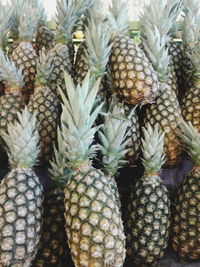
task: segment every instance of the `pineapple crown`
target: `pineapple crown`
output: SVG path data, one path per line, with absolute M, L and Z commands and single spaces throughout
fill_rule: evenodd
M 93 79 L 89 72 L 83 82 L 82 86 L 79 85 L 75 88 L 72 78 L 64 70 L 64 75 L 66 87 L 66 91 L 68 98 L 68 100 L 60 88 L 58 88 L 62 98 L 63 104 L 62 106 L 61 125 L 62 136 L 64 140 L 64 144 L 66 149 L 65 154 L 66 158 L 69 160 L 69 164 L 72 168 L 76 168 L 78 166 L 90 163 L 90 160 L 94 155 L 97 149 L 97 145 L 92 145 L 94 138 L 94 136 L 97 131 L 99 127 L 93 125 L 96 119 L 102 108 L 103 103 L 94 108 L 96 98 L 100 83 L 100 78 L 93 84 Z
M 145 169 L 146 174 L 150 175 L 152 174 L 159 173 L 164 162 L 163 148 L 164 146 L 164 133 L 161 133 L 157 124 L 153 130 L 152 126 L 148 123 L 146 129 L 144 128 L 143 127 L 144 139 L 142 139 L 142 145 L 143 157 L 142 161 Z
M 111 37 L 111 32 L 109 26 L 107 22 L 104 22 L 97 17 L 94 11 L 92 11 L 91 14 L 88 25 L 85 29 L 85 40 L 87 48 L 85 51 L 86 56 L 85 60 L 87 64 L 89 64 L 91 71 L 91 73 L 96 77 L 94 78 L 98 78 L 104 75 L 106 70 L 106 67 L 109 57 L 112 46 L 112 44 L 108 45 Z
M 26 107 L 22 113 L 17 113 L 18 118 L 18 122 L 16 121 L 12 124 L 8 124 L 7 128 L 7 132 L 1 132 L 1 135 L 6 143 L 8 156 L 9 156 L 9 163 L 12 169 L 15 168 L 32 168 L 36 162 L 39 151 L 38 145 L 39 139 L 39 134 L 36 128 L 36 114 L 31 114 Z
M 13 11 L 12 10 L 9 5 L 4 6 L 1 2 L 0 4 L 0 48 L 2 49 L 7 41 L 7 35 L 11 22 L 11 16 Z
M 166 0 L 162 1 L 156 0 L 152 0 L 150 5 L 145 5 L 144 12 L 140 17 L 141 25 L 141 35 L 143 43 L 143 46 L 147 55 L 151 61 L 156 72 L 158 72 L 159 81 L 163 82 L 167 81 L 168 76 L 168 72 L 169 58 L 167 45 L 170 40 L 170 31 L 179 13 L 181 7 L 182 1 L 178 0 Z
M 44 48 L 40 51 L 39 52 L 39 58 L 37 62 L 37 69 L 36 80 L 36 84 L 35 82 L 36 87 L 39 86 L 48 86 L 49 84 L 50 78 L 52 71 L 52 58 L 48 52 L 46 55 L 45 50 L 45 48 Z
M 146 30 L 147 26 L 149 27 L 151 25 L 156 25 L 161 36 L 166 36 L 168 35 L 169 40 L 170 38 L 169 33 L 175 22 L 181 10 L 182 6 L 182 0 L 162 0 L 164 1 L 156 0 L 151 0 L 151 3 L 144 6 L 144 12 L 141 16 L 141 27 L 142 37 L 146 39 L 147 39 Z M 145 27 L 146 22 L 148 23 Z
M 200 166 L 200 134 L 197 129 L 193 126 L 191 122 L 185 123 L 187 122 L 183 121 L 180 123 L 181 133 L 181 137 L 184 142 L 186 145 L 187 150 L 192 159 L 197 166 Z
M 200 8 L 199 1 L 197 0 L 184 0 L 184 10 L 185 16 L 184 14 L 183 33 L 183 42 L 185 47 L 189 50 L 195 49 L 194 48 L 195 46 L 197 41 L 198 41 L 200 34 L 199 25 L 200 27 L 199 18 L 199 12 Z
M 110 22 L 110 26 L 113 32 L 120 34 L 127 34 L 129 27 L 130 24 L 128 20 L 128 9 L 127 0 L 112 0 L 112 6 L 109 7 L 109 9 L 108 18 Z
M 133 114 L 134 110 L 130 112 L 130 117 L 125 117 L 124 113 L 124 109 L 118 105 L 111 104 L 112 107 L 109 113 L 105 115 L 104 124 L 103 128 L 99 130 L 98 135 L 99 135 L 100 143 L 98 146 L 103 156 L 102 161 L 104 167 L 104 171 L 106 175 L 113 177 L 116 175 L 118 168 L 122 167 L 126 161 L 120 159 L 129 151 L 125 148 L 130 140 L 126 138 L 128 133 L 128 129 L 131 125 L 131 121 L 130 118 Z
M 22 10 L 22 6 L 26 3 L 27 0 L 11 0 L 12 11 L 11 22 L 10 29 L 11 33 L 11 37 L 15 40 L 17 40 L 19 36 L 19 27 L 21 14 Z
M 81 18 L 82 14 L 83 16 L 87 10 L 92 4 L 93 0 L 58 0 L 57 2 L 57 6 L 56 23 L 57 21 L 56 38 L 57 42 L 64 42 L 71 38 L 71 35 L 74 28 L 75 24 L 77 24 Z
M 24 86 L 23 75 L 21 70 L 17 68 L 14 62 L 10 61 L 8 57 L 4 54 L 2 50 L 0 48 L 0 80 L 2 80 L 10 90 L 18 90 Z
M 162 82 L 166 82 L 168 78 L 168 71 L 169 61 L 170 59 L 168 53 L 168 47 L 166 47 L 166 41 L 168 37 L 164 36 L 161 36 L 158 29 L 156 25 L 152 25 L 154 26 L 146 29 L 146 34 L 148 34 L 148 40 L 144 39 L 142 43 L 146 53 L 152 64 L 155 71 L 157 72 L 159 81 Z
M 57 149 L 54 145 L 54 157 L 52 161 L 50 161 L 51 168 L 49 170 L 51 177 L 59 187 L 65 187 L 70 176 L 72 174 L 70 169 L 66 167 L 67 165 L 67 160 L 65 156 L 65 147 L 64 140 L 62 136 L 62 132 L 61 132 L 60 128 L 58 128 L 57 133 L 57 139 L 58 147 Z
M 31 42 L 35 33 L 36 32 L 39 20 L 37 5 L 37 2 L 30 0 L 26 0 L 26 2 L 22 5 L 20 18 L 19 21 L 19 28 L 18 26 L 19 34 L 19 39 L 23 41 L 29 41 Z M 27 15 L 28 13 L 28 17 Z

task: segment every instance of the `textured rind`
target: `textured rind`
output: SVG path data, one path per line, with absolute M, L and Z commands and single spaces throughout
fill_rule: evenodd
M 55 36 L 53 32 L 46 26 L 40 26 L 37 30 L 35 44 L 35 49 L 37 54 L 39 55 L 39 51 L 42 50 L 43 46 L 46 50 L 50 50 L 52 48 Z
M 51 50 L 50 54 L 53 59 L 52 67 L 53 66 L 50 82 L 50 86 L 53 92 L 57 95 L 58 95 L 57 88 L 58 85 L 65 93 L 65 83 L 64 79 L 63 70 L 67 71 L 71 76 L 72 72 L 72 66 L 71 55 L 70 50 L 68 44 L 57 43 Z
M 172 246 L 175 252 L 177 252 L 180 258 L 187 261 L 195 260 L 199 260 L 200 256 L 200 215 L 199 217 L 200 211 L 200 167 L 194 167 L 191 171 L 185 178 L 182 184 L 179 189 L 176 205 L 174 217 L 173 227 L 172 242 Z
M 25 84 L 22 90 L 22 94 L 26 103 L 28 103 L 29 100 L 31 95 L 33 94 L 36 72 L 37 55 L 30 42 L 22 41 L 24 42 L 20 42 L 18 46 L 12 50 L 12 53 L 10 57 L 17 67 L 17 68 L 21 69 L 24 76 L 24 82 Z
M 145 266 L 149 265 L 154 266 L 163 256 L 168 243 L 170 220 L 170 203 L 167 190 L 165 186 L 161 181 L 159 177 L 155 175 L 156 176 L 145 176 L 140 179 L 136 184 L 134 190 L 132 190 L 128 207 L 126 226 L 127 226 L 127 253 L 131 258 L 133 262 L 139 266 Z
M 102 172 L 96 169 L 90 168 L 83 169 L 75 171 L 65 190 L 65 210 L 66 230 L 68 238 L 68 242 L 74 263 L 76 267 L 93 266 L 97 267 L 108 266 L 117 266 L 122 267 L 125 259 L 125 237 L 123 231 L 123 226 L 121 218 L 121 215 L 111 188 L 108 181 L 108 177 L 104 176 Z
M 2 181 L 0 187 L 0 263 L 4 266 L 30 266 L 31 261 L 33 260 L 37 251 L 40 237 L 41 236 L 43 195 L 43 190 L 38 178 L 32 170 L 28 169 L 13 169 Z
M 66 257 L 68 252 L 67 249 L 67 241 L 66 234 L 64 226 L 65 222 L 64 217 L 64 193 L 62 189 L 55 189 L 50 192 L 45 196 L 44 201 L 43 227 L 38 251 L 32 266 L 37 267 L 42 267 L 46 266 L 55 267 L 59 267 L 67 265 L 67 261 Z
M 134 165 L 136 161 L 139 157 L 141 152 L 141 137 L 139 120 L 136 111 L 135 111 L 130 119 L 131 121 L 131 125 L 129 135 L 128 133 L 127 138 L 130 138 L 130 140 L 127 145 L 126 148 L 130 150 L 125 154 L 126 155 L 122 158 L 127 161 L 127 164 L 129 167 Z M 125 107 L 125 111 L 128 115 L 130 113 L 131 107 L 128 105 L 124 105 Z
M 164 148 L 165 160 L 164 167 L 168 167 L 177 165 L 180 161 L 180 156 L 183 150 L 183 147 L 179 138 L 180 130 L 179 124 L 182 120 L 181 112 L 179 104 L 176 96 L 173 90 L 167 85 L 163 84 L 162 86 L 164 86 L 160 92 L 159 96 L 155 99 L 154 103 L 149 106 L 146 110 L 145 119 L 144 117 L 145 123 L 149 123 L 153 128 L 156 123 L 158 123 L 161 129 L 161 130 L 165 132 L 164 143 Z
M 51 159 L 53 151 L 53 144 L 54 146 L 56 141 L 57 135 L 57 128 L 59 120 L 60 111 L 59 106 L 59 102 L 57 96 L 51 91 L 49 87 L 41 87 L 35 89 L 35 93 L 32 96 L 29 102 L 28 107 L 29 112 L 33 113 L 37 112 L 38 129 L 40 137 L 40 141 L 39 144 L 41 151 L 39 155 L 39 157 L 40 163 L 44 162 L 48 162 Z
M 127 103 L 137 105 L 142 105 L 153 102 L 158 93 L 159 86 L 157 76 L 153 69 L 152 64 L 148 60 L 141 48 L 136 44 L 128 37 L 120 35 L 118 35 L 111 41 L 114 43 L 111 52 L 110 58 L 108 64 L 111 71 L 114 86 L 118 95 Z
M 187 122 L 191 121 L 193 125 L 198 131 L 200 134 L 200 83 L 198 82 L 199 83 L 195 83 L 194 86 L 189 89 L 186 93 L 183 99 L 183 102 L 181 107 L 183 116 L 184 118 Z
M 178 90 L 177 77 L 175 72 L 175 68 L 173 64 L 172 60 L 170 60 L 169 65 L 168 71 L 169 70 L 168 74 L 168 78 L 167 82 L 168 84 L 175 93 L 178 98 Z
M 183 64 L 183 60 L 184 56 L 183 51 L 183 46 L 179 43 L 175 42 L 171 42 L 169 45 L 169 54 L 171 58 L 171 61 L 173 65 L 177 80 L 178 88 L 178 97 L 180 102 L 185 93 L 186 87 L 186 76 L 184 75 Z
M 25 105 L 25 104 L 22 98 L 18 92 L 14 93 L 8 93 L 5 95 L 0 97 L 0 131 L 4 131 L 5 132 L 7 131 L 7 127 L 9 123 L 14 123 L 14 122 L 17 118 L 17 112 L 21 112 L 23 109 Z M 0 145 L 2 150 L 4 146 L 1 145 L 5 143 L 3 141 L 0 137 Z

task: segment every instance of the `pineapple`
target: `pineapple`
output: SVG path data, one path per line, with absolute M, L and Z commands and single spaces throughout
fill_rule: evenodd
M 129 26 L 127 20 L 128 7 L 126 1 L 127 0 L 113 0 L 112 4 L 112 8 L 110 8 L 109 18 L 111 22 L 110 25 L 113 29 L 113 33 L 111 41 L 113 44 L 109 61 L 108 66 L 111 72 L 114 83 L 115 89 L 118 96 L 128 104 L 135 105 L 142 105 L 153 102 L 158 93 L 159 86 L 158 81 L 157 75 L 153 69 L 152 65 L 147 58 L 140 47 L 129 38 L 126 34 Z
M 199 77 L 200 65 L 199 61 L 200 59 L 200 50 L 199 52 L 200 46 L 200 42 L 198 42 L 195 47 L 192 53 L 188 54 L 189 57 L 194 67 L 193 75 L 193 79 L 194 83 L 192 87 L 188 89 L 183 99 L 183 102 L 181 107 L 183 116 L 186 121 L 191 121 L 194 126 L 199 132 L 200 134 L 200 75 Z
M 7 129 L 7 125 L 10 123 L 14 123 L 14 122 L 17 118 L 17 112 L 21 112 L 24 108 L 25 104 L 21 95 L 21 90 L 24 86 L 23 77 L 21 70 L 17 69 L 14 63 L 9 60 L 7 56 L 6 57 L 1 49 L 0 52 L 0 81 L 4 81 L 5 87 L 5 95 L 0 96 L 0 131 L 6 131 Z M 1 150 L 4 150 L 4 147 L 3 140 L 1 140 Z
M 67 262 L 67 256 L 68 254 L 66 236 L 64 225 L 64 194 L 63 190 L 57 189 L 57 188 L 46 194 L 44 198 L 44 203 L 43 226 L 40 241 L 38 245 L 38 251 L 33 262 L 32 266 L 37 267 L 54 266 L 58 267 L 63 266 L 63 262 Z
M 166 156 L 165 161 L 165 166 L 173 166 L 179 163 L 181 158 L 180 158 L 182 151 L 182 145 L 179 138 L 180 129 L 179 124 L 182 119 L 181 112 L 177 97 L 171 87 L 168 85 L 169 63 L 170 58 L 168 52 L 167 43 L 169 39 L 168 33 L 176 17 L 179 10 L 179 0 L 175 1 L 171 0 L 161 2 L 157 0 L 152 0 L 151 5 L 145 7 L 144 12 L 141 18 L 142 24 L 142 35 L 143 45 L 149 56 L 156 71 L 157 71 L 160 83 L 159 95 L 151 105 L 146 109 L 144 118 L 145 124 L 150 123 L 153 127 L 158 123 L 163 132 L 165 132 L 164 145 L 164 152 Z
M 51 87 L 55 94 L 57 91 L 57 86 L 60 86 L 63 91 L 65 89 L 65 85 L 63 73 L 63 70 L 67 71 L 70 74 L 72 74 L 74 51 L 73 44 L 71 40 L 72 36 L 72 32 L 75 25 L 80 19 L 90 5 L 91 0 L 83 0 L 79 1 L 79 3 L 75 0 L 57 0 L 57 11 L 56 18 L 57 26 L 55 34 L 55 43 L 54 47 L 50 50 L 53 61 L 53 69 L 51 77 Z
M 0 266 L 30 266 L 31 262 L 34 258 L 36 254 L 41 233 L 43 196 L 43 190 L 38 178 L 32 169 L 36 161 L 39 150 L 38 147 L 39 135 L 36 129 L 36 116 L 30 114 L 26 108 L 22 114 L 18 112 L 18 117 L 19 123 L 9 124 L 7 132 L 0 132 L 7 146 L 10 166 L 12 170 L 9 172 L 1 182 L 0 187 Z
M 40 17 L 36 34 L 35 41 L 35 48 L 37 55 L 39 55 L 39 51 L 44 47 L 47 51 L 50 50 L 53 45 L 54 38 L 55 38 L 54 34 L 47 26 L 47 16 L 45 12 L 45 10 L 41 2 L 39 2 L 39 5 L 38 9 L 40 13 Z
M 121 215 L 112 189 L 110 185 L 110 178 L 105 175 L 102 171 L 93 167 L 91 161 L 95 154 L 97 147 L 96 145 L 92 145 L 95 134 L 99 127 L 96 126 L 92 127 L 97 116 L 101 109 L 103 104 L 101 104 L 93 109 L 100 82 L 100 78 L 92 87 L 90 85 L 93 79 L 88 73 L 81 87 L 79 84 L 75 90 L 72 80 L 65 71 L 65 82 L 66 80 L 67 93 L 69 100 L 61 93 L 64 104 L 61 119 L 61 129 L 65 147 L 65 157 L 70 161 L 66 164 L 71 171 L 65 191 L 65 210 L 66 230 L 68 238 L 68 243 L 70 248 L 73 261 L 76 267 L 93 266 L 97 267 L 104 266 L 123 266 L 125 255 L 125 238 L 121 219 Z
M 126 225 L 127 223 L 127 253 L 131 258 L 132 262 L 140 266 L 145 266 L 149 265 L 154 266 L 163 256 L 168 243 L 170 220 L 170 202 L 167 190 L 161 179 L 160 174 L 161 168 L 164 161 L 163 151 L 164 139 L 164 134 L 159 130 L 158 125 L 153 128 L 148 124 L 146 129 L 144 129 L 144 139 L 142 139 L 143 161 L 145 172 L 143 176 L 137 181 L 135 186 L 131 193 L 130 200 L 128 207 Z
M 199 229 L 200 221 L 200 196 L 199 192 L 200 188 L 200 153 L 199 149 L 200 145 L 200 134 L 195 127 L 190 123 L 182 122 L 181 126 L 182 130 L 182 134 L 181 135 L 189 153 L 194 162 L 194 165 L 192 169 L 184 179 L 182 185 L 180 186 L 177 198 L 174 217 L 173 227 L 172 242 L 172 246 L 175 252 L 177 252 L 180 258 L 187 261 L 200 259 L 200 227 Z
M 60 267 L 66 265 L 67 259 L 69 262 L 69 249 L 67 245 L 67 241 L 65 229 L 64 208 L 64 188 L 67 182 L 66 165 L 64 154 L 64 148 L 65 150 L 63 139 L 60 133 L 60 131 L 58 128 L 58 150 L 54 145 L 54 159 L 50 162 L 51 166 L 49 170 L 51 177 L 54 182 L 54 186 L 52 190 L 45 195 L 44 203 L 43 228 L 39 246 L 38 252 L 33 263 L 33 267 L 53 266 Z
M 40 52 L 40 58 L 37 64 L 37 70 L 35 86 L 34 93 L 31 97 L 28 106 L 28 110 L 32 113 L 37 111 L 38 131 L 40 135 L 40 146 L 41 152 L 39 156 L 40 163 L 48 163 L 49 159 L 51 159 L 52 154 L 53 150 L 53 145 L 56 141 L 56 137 L 57 127 L 59 121 L 60 109 L 59 101 L 57 97 L 50 87 L 49 87 L 52 70 L 52 59 L 49 54 L 45 55 L 45 49 Z
M 21 14 L 20 18 L 19 29 L 18 27 L 19 34 L 17 44 L 13 49 L 11 54 L 10 59 L 15 62 L 16 66 L 21 69 L 24 76 L 24 81 L 25 85 L 22 91 L 22 94 L 26 103 L 28 103 L 30 97 L 33 93 L 36 71 L 36 66 L 37 56 L 35 50 L 33 49 L 32 42 L 33 36 L 37 28 L 38 20 L 37 10 L 35 7 L 35 3 L 29 0 L 27 0 L 22 6 L 20 14 Z

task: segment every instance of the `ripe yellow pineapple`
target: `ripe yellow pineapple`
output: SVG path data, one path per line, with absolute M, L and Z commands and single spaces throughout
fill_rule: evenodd
M 59 122 L 60 108 L 59 101 L 56 95 L 49 86 L 50 82 L 50 79 L 52 71 L 52 59 L 49 54 L 45 55 L 45 49 L 40 52 L 40 58 L 37 63 L 37 70 L 35 86 L 34 93 L 31 97 L 28 106 L 28 110 L 32 113 L 37 112 L 38 130 L 40 137 L 40 143 L 39 141 L 40 149 L 40 154 L 39 156 L 40 164 L 44 163 L 48 163 L 49 159 L 51 159 L 53 150 L 53 146 L 56 141 L 57 130 L 57 126 Z
M 164 152 L 166 156 L 165 161 L 165 166 L 173 166 L 179 163 L 182 150 L 182 146 L 179 137 L 180 130 L 179 125 L 182 119 L 181 112 L 177 97 L 175 93 L 168 84 L 168 67 L 170 58 L 168 54 L 167 42 L 169 38 L 168 32 L 169 32 L 172 25 L 179 13 L 180 7 L 180 2 L 171 0 L 169 1 L 164 1 L 152 0 L 150 5 L 145 6 L 144 13 L 141 18 L 142 24 L 142 32 L 141 32 L 143 44 L 145 50 L 151 60 L 155 70 L 157 71 L 160 83 L 159 94 L 156 98 L 153 104 L 147 107 L 145 117 L 145 123 L 150 123 L 153 128 L 157 123 L 165 134 L 164 145 Z
M 38 6 L 33 1 L 27 0 L 22 5 L 20 14 L 18 30 L 18 39 L 16 44 L 12 50 L 10 57 L 11 60 L 15 62 L 16 66 L 21 69 L 24 76 L 24 86 L 22 94 L 26 103 L 28 103 L 29 99 L 33 92 L 36 72 L 36 66 L 37 56 L 35 51 L 33 48 L 32 43 L 33 37 L 37 28 L 38 18 L 36 6 Z
M 144 139 L 142 139 L 142 145 L 143 157 L 142 161 L 145 169 L 145 173 L 136 183 L 136 184 L 132 190 L 129 202 L 127 213 L 126 228 L 127 226 L 127 252 L 130 257 L 132 262 L 138 266 L 145 266 L 149 265 L 153 266 L 157 266 L 157 263 L 163 256 L 168 243 L 170 220 L 170 201 L 168 195 L 167 189 L 163 183 L 160 176 L 161 167 L 164 162 L 163 148 L 164 144 L 164 134 L 157 127 L 153 128 L 148 124 L 146 129 L 144 129 Z
M 176 204 L 174 215 L 173 229 L 172 238 L 172 246 L 175 252 L 177 252 L 180 258 L 185 261 L 198 260 L 200 259 L 200 227 L 199 229 L 200 221 L 200 197 L 199 193 L 200 187 L 200 153 L 199 149 L 200 145 L 200 134 L 195 127 L 190 123 L 182 122 L 181 126 L 182 132 L 181 136 L 185 144 L 186 144 L 187 150 L 194 163 L 194 166 L 184 179 L 179 189 Z
M 82 86 L 79 86 L 75 89 L 72 81 L 66 72 L 65 77 L 68 99 L 68 101 L 61 91 L 63 103 L 63 112 L 61 118 L 61 129 L 65 147 L 65 158 L 69 161 L 66 166 L 71 170 L 71 177 L 68 176 L 68 182 L 65 191 L 65 210 L 66 230 L 68 238 L 68 242 L 74 263 L 76 267 L 91 266 L 99 267 L 106 266 L 117 266 L 122 267 L 125 259 L 125 237 L 123 231 L 121 216 L 113 191 L 110 185 L 110 178 L 105 175 L 102 171 L 93 167 L 91 161 L 94 156 L 97 149 L 96 145 L 92 145 L 94 139 L 94 135 L 99 127 L 93 126 L 94 122 L 102 107 L 102 103 L 94 109 L 95 99 L 98 91 L 100 79 L 92 86 L 90 85 L 92 80 L 89 73 L 86 77 Z
M 2 50 L 0 50 L 0 81 L 4 81 L 5 87 L 5 95 L 0 96 L 0 131 L 6 131 L 9 123 L 14 123 L 14 122 L 17 118 L 17 112 L 21 112 L 23 109 L 25 105 L 24 101 L 21 95 L 21 91 L 24 85 L 22 72 L 16 68 L 15 64 L 8 59 L 4 54 Z M 2 139 L 1 142 L 1 150 L 3 149 L 4 151 L 4 144 L 2 147 Z
M 9 158 L 9 162 L 11 170 L 1 182 L 0 187 L 0 266 L 11 266 L 15 267 L 20 266 L 30 266 L 31 262 L 34 258 L 38 248 L 38 243 L 41 235 L 42 217 L 43 194 L 43 190 L 38 178 L 32 169 L 36 161 L 39 150 L 38 145 L 39 135 L 36 129 L 36 116 L 30 114 L 26 108 L 22 114 L 18 112 L 18 123 L 10 124 L 9 123 L 7 132 L 0 132 L 7 146 L 7 150 Z
M 129 25 L 127 20 L 128 16 L 128 8 L 126 0 L 113 0 L 109 15 L 110 23 L 113 30 L 113 36 L 111 40 L 113 44 L 109 61 L 108 66 L 110 68 L 116 92 L 119 97 L 125 102 L 129 104 L 139 105 L 143 105 L 148 103 L 152 103 L 158 93 L 159 86 L 158 81 L 157 74 L 154 70 L 151 63 L 145 55 L 141 48 L 128 37 L 127 33 L 129 29 Z

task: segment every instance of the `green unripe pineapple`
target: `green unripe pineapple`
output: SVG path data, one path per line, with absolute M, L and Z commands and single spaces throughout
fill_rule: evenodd
M 9 162 L 11 170 L 1 182 L 0 187 L 0 265 L 5 266 L 30 266 L 30 265 L 36 254 L 41 233 L 43 204 L 43 188 L 33 170 L 33 166 L 35 165 L 39 151 L 38 145 L 39 135 L 36 129 L 36 116 L 30 114 L 26 108 L 22 114 L 18 113 L 18 123 L 10 124 L 8 126 L 7 132 L 0 132 L 7 146 L 7 150 L 9 158 Z
M 145 169 L 145 173 L 137 182 L 131 193 L 130 200 L 128 207 L 126 227 L 127 225 L 127 252 L 133 263 L 137 264 L 137 266 L 156 265 L 157 263 L 163 256 L 168 243 L 170 220 L 170 202 L 167 190 L 160 176 L 161 167 L 164 162 L 163 150 L 164 140 L 164 136 L 158 128 L 157 125 L 154 130 L 149 124 L 145 130 L 144 128 L 144 139 L 142 140 L 143 152 L 143 164 Z

